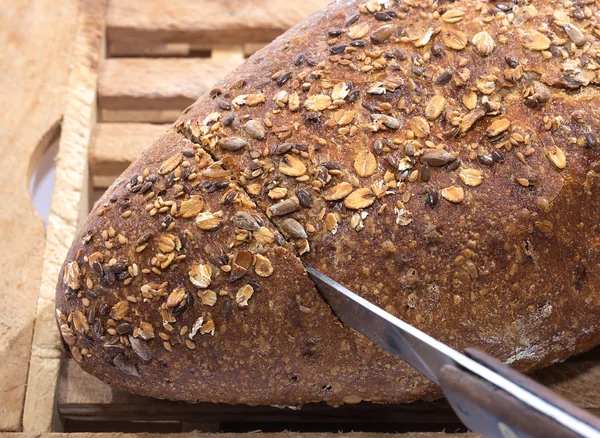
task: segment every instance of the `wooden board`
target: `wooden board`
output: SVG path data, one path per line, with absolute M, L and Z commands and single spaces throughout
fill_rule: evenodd
M 90 172 L 92 176 L 92 183 L 95 188 L 107 188 L 127 167 L 132 161 L 139 157 L 143 150 L 147 147 L 170 126 L 166 124 L 134 123 L 100 123 L 95 126 L 90 146 L 89 159 Z
M 27 432 L 48 432 L 53 427 L 56 388 L 60 366 L 61 350 L 55 319 L 54 297 L 59 271 L 77 231 L 78 225 L 89 209 L 88 194 L 87 151 L 92 130 L 96 120 L 96 97 L 97 69 L 103 41 L 106 0 L 80 0 L 76 35 L 71 59 L 73 67 L 69 79 L 57 161 L 55 183 L 47 231 L 41 282 L 35 318 L 35 327 L 23 415 L 23 430 Z
M 45 150 L 57 136 L 64 103 L 64 91 L 69 75 L 67 59 L 72 44 L 77 13 L 77 0 L 12 0 L 3 3 L 0 15 L 0 75 L 2 86 L 0 105 L 2 112 L 0 119 L 0 151 L 2 166 L 0 174 L 0 202 L 3 206 L 0 222 L 0 231 L 4 256 L 0 260 L 1 281 L 0 286 L 0 407 L 0 430 L 11 431 L 20 430 L 35 313 L 42 268 L 44 244 L 44 226 L 29 197 L 29 182 L 33 172 Z
M 260 427 L 260 423 L 285 430 L 287 424 L 295 424 L 299 431 L 318 425 L 322 430 L 343 430 L 349 428 L 356 430 L 369 430 L 377 425 L 379 431 L 397 431 L 408 425 L 413 429 L 450 430 L 460 427 L 460 423 L 445 400 L 397 405 L 376 405 L 365 403 L 334 408 L 322 404 L 308 405 L 298 411 L 267 407 L 256 407 L 172 402 L 133 395 L 114 389 L 82 371 L 74 360 L 67 360 L 62 368 L 58 393 L 58 409 L 64 419 L 82 421 L 137 421 L 148 422 L 168 421 L 181 423 L 195 421 L 221 428 L 245 427 L 249 430 Z M 597 386 L 600 381 L 600 364 L 597 359 L 600 354 L 600 348 L 596 350 L 540 371 L 534 374 L 534 378 L 580 406 L 595 414 L 600 414 L 600 395 Z
M 216 53 L 210 58 L 118 58 L 108 59 L 103 63 L 99 80 L 99 103 L 101 110 L 101 119 L 105 122 L 126 121 L 149 122 L 173 122 L 185 108 L 206 92 L 219 80 L 243 61 L 243 54 L 240 47 L 232 56 L 220 56 Z
M 218 438 L 255 438 L 259 436 L 262 438 L 381 438 L 382 434 L 374 433 L 356 432 L 346 433 L 342 435 L 335 433 L 310 433 L 304 434 L 292 432 L 278 433 L 262 433 L 258 434 L 256 433 L 247 434 L 227 433 L 219 434 Z M 46 433 L 42 434 L 22 433 L 9 434 L 10 438 L 114 438 L 139 438 L 140 434 L 128 433 L 121 434 L 107 433 L 101 433 L 97 434 L 87 433 Z M 172 438 L 185 436 L 189 438 L 215 438 L 215 434 L 204 433 L 193 431 L 183 435 L 170 433 L 170 434 L 151 433 L 143 434 L 144 438 Z M 451 433 L 422 433 L 416 432 L 414 433 L 406 433 L 399 435 L 393 435 L 399 438 L 443 438 L 457 436 Z M 458 435 L 462 438 L 476 438 L 478 435 L 470 433 Z
M 204 1 L 172 0 L 112 0 L 107 20 L 109 56 L 131 55 L 130 47 L 136 47 L 137 53 L 156 53 L 155 48 L 161 49 L 163 54 L 170 54 L 169 47 L 180 56 L 185 55 L 190 46 L 198 42 L 211 47 L 221 44 L 262 43 L 270 41 L 311 13 L 327 5 L 330 0 L 307 0 L 297 1 L 275 0 L 210 0 Z

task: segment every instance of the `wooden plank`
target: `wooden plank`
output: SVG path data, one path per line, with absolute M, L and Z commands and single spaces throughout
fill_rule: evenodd
M 92 421 L 170 421 L 217 422 L 223 425 L 245 423 L 251 423 L 254 429 L 280 427 L 283 431 L 288 424 L 306 425 L 310 424 L 331 428 L 336 424 L 348 428 L 352 424 L 352 429 L 373 428 L 376 424 L 382 430 L 393 430 L 400 425 L 422 426 L 427 425 L 431 429 L 456 428 L 460 427 L 460 422 L 445 400 L 440 400 L 433 402 L 418 402 L 400 405 L 380 405 L 365 403 L 354 405 L 346 405 L 337 408 L 321 404 L 306 405 L 300 410 L 283 409 L 269 406 L 228 405 L 207 403 L 193 404 L 154 399 L 135 395 L 113 388 L 81 370 L 75 361 L 71 359 L 65 362 L 61 372 L 58 396 L 58 408 L 62 418 L 66 419 Z
M 268 433 L 254 433 L 245 434 L 231 433 L 223 433 L 218 435 L 218 438 L 255 438 L 258 436 L 261 438 L 388 438 L 392 437 L 403 438 L 447 438 L 456 437 L 456 434 L 441 432 L 410 432 L 398 434 L 386 435 L 370 432 L 352 432 L 341 435 L 338 433 L 304 433 L 290 432 Z M 25 433 L 14 433 L 6 436 L 10 438 L 139 438 L 141 434 L 131 433 L 96 433 L 80 432 L 78 433 L 45 433 L 41 434 Z M 188 432 L 184 435 L 176 434 L 147 433 L 143 434 L 143 438 L 172 438 L 185 436 L 187 438 L 215 438 L 215 435 L 211 433 L 196 432 Z M 461 438 L 476 438 L 480 436 L 472 433 L 465 433 L 458 435 Z
M 90 136 L 95 122 L 97 67 L 101 56 L 106 12 L 106 0 L 80 0 L 76 34 L 71 61 L 73 68 L 69 78 L 65 109 L 57 159 L 55 184 L 47 231 L 41 282 L 37 304 L 34 334 L 23 416 L 23 430 L 27 432 L 51 432 L 54 418 L 56 387 L 60 365 L 61 349 L 55 320 L 54 301 L 56 283 L 59 271 L 71 243 L 75 236 L 79 221 L 88 212 L 87 155 Z
M 0 395 L 0 431 L 20 431 L 30 354 L 37 295 L 41 279 L 44 243 L 44 226 L 28 195 L 30 178 L 45 150 L 58 136 L 64 101 L 64 90 L 69 77 L 68 54 L 72 45 L 77 13 L 77 0 L 13 0 L 2 4 L 0 16 L 0 45 L 2 52 L 0 59 L 0 76 L 2 83 L 0 129 L 0 151 L 2 158 L 2 171 L 0 175 L 0 201 L 4 207 L 0 219 L 0 232 L 3 252 L 7 255 L 0 260 L 1 281 L 0 288 Z
M 139 157 L 143 150 L 148 146 L 167 129 L 169 125 L 142 123 L 100 123 L 95 126 L 90 146 L 89 163 L 93 187 L 98 188 L 106 188 L 127 168 L 132 161 Z
M 103 121 L 167 122 L 175 120 L 181 112 L 201 95 L 208 91 L 215 83 L 242 62 L 244 56 L 236 54 L 230 57 L 206 58 L 121 58 L 107 59 L 102 67 L 99 82 L 99 104 Z
M 156 42 L 150 41 L 136 41 L 136 42 L 114 43 L 108 47 L 112 57 L 204 57 L 202 58 L 210 57 L 211 51 L 219 45 L 211 44 L 207 44 L 200 41 L 171 43 Z M 244 57 L 248 57 L 266 45 L 270 41 L 258 42 L 240 44 L 236 44 L 243 46 Z
M 167 43 L 193 43 L 199 41 L 206 45 L 223 44 L 237 44 L 249 42 L 263 43 L 270 41 L 313 12 L 327 5 L 330 0 L 308 0 L 298 1 L 276 0 L 213 0 L 202 2 L 192 2 L 185 0 L 112 0 L 110 4 L 107 27 L 109 50 L 109 56 L 117 56 L 122 53 L 119 49 L 129 47 L 134 44 L 141 44 L 147 47 L 153 44 L 160 45 Z
M 158 400 L 134 395 L 115 389 L 82 371 L 73 360 L 67 360 L 62 368 L 58 396 L 58 408 L 62 416 L 68 419 L 92 421 L 118 420 L 125 421 L 173 421 L 216 422 L 223 424 L 252 421 L 263 422 L 271 427 L 278 424 L 319 424 L 323 427 L 339 424 L 353 424 L 355 430 L 379 423 L 383 428 L 405 423 L 414 428 L 427 424 L 450 428 L 459 426 L 457 419 L 444 399 L 429 403 L 423 402 L 401 405 L 373 405 L 366 403 L 335 408 L 322 405 L 309 405 L 298 411 L 275 409 L 268 407 L 257 407 L 202 404 L 190 404 Z M 587 354 L 536 372 L 534 378 L 580 406 L 589 410 L 596 415 L 600 414 L 600 395 L 597 389 L 597 383 L 600 379 L 600 363 L 597 358 L 600 348 Z

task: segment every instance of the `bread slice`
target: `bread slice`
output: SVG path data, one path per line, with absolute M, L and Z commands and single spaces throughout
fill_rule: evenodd
M 523 6 L 462 1 L 441 5 L 386 1 L 338 1 L 293 28 L 254 56 L 184 112 L 173 128 L 146 150 L 106 193 L 86 222 L 65 263 L 57 289 L 57 315 L 65 345 L 86 371 L 132 392 L 175 400 L 295 405 L 318 401 L 336 404 L 367 400 L 390 403 L 437 397 L 438 389 L 415 371 L 337 321 L 303 271 L 301 260 L 328 274 L 367 299 L 455 348 L 478 347 L 525 371 L 557 362 L 600 343 L 600 181 L 599 40 L 594 31 L 596 16 L 576 9 L 556 9 L 552 1 Z

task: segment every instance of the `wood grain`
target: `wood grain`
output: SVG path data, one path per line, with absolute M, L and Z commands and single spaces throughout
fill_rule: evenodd
M 205 433 L 194 431 L 183 435 L 175 433 L 146 433 L 142 434 L 132 433 L 121 433 L 117 434 L 113 433 L 45 433 L 41 434 L 25 433 L 15 433 L 7 436 L 11 438 L 103 438 L 107 437 L 114 438 L 138 438 L 142 436 L 145 438 L 175 438 L 184 436 L 187 438 L 215 438 L 214 434 Z M 381 438 L 382 434 L 377 433 L 359 432 L 344 433 L 343 435 L 336 433 L 309 433 L 281 432 L 279 433 L 241 434 L 233 433 L 225 433 L 217 435 L 220 438 L 232 438 L 260 436 L 262 438 L 370 438 Z M 399 438 L 436 438 L 453 437 L 457 435 L 443 432 L 408 432 L 408 433 L 385 435 L 389 437 L 397 436 Z M 471 433 L 460 434 L 460 438 L 477 438 L 478 435 Z
M 343 409 L 333 409 L 329 412 L 326 406 L 304 409 L 298 414 L 289 411 L 273 410 L 269 407 L 255 408 L 244 406 L 233 407 L 226 405 L 198 404 L 198 405 L 152 399 L 127 393 L 113 388 L 81 370 L 74 360 L 68 359 L 61 372 L 58 394 L 58 408 L 62 416 L 73 419 L 83 419 L 100 421 L 108 418 L 113 419 L 145 421 L 156 420 L 184 421 L 195 419 L 206 419 L 221 417 L 229 420 L 244 415 L 263 416 L 266 422 L 273 422 L 277 416 L 298 421 L 305 415 L 304 421 L 315 421 L 328 422 L 345 420 L 356 422 L 365 421 L 365 417 L 369 417 L 370 421 L 427 422 L 435 422 L 439 423 L 456 421 L 456 417 L 446 402 L 442 400 L 431 403 L 420 402 L 402 405 L 371 405 L 362 412 L 355 411 L 351 404 Z M 597 384 L 600 373 L 600 364 L 596 361 L 574 359 L 536 372 L 533 377 L 559 394 L 596 415 L 600 414 L 600 395 L 597 390 Z
M 0 231 L 4 256 L 0 261 L 1 280 L 0 287 L 0 395 L 0 431 L 20 431 L 37 296 L 41 278 L 44 244 L 44 226 L 28 195 L 30 177 L 44 151 L 58 134 L 64 102 L 64 93 L 69 74 L 68 61 L 64 56 L 71 51 L 77 13 L 77 0 L 16 0 L 3 3 L 0 18 L 0 45 L 2 52 L 0 59 L 0 75 L 2 86 L 0 101 L 2 112 L 0 119 L 0 148 L 2 168 L 0 175 L 0 201 L 4 207 L 0 219 Z
M 140 156 L 143 150 L 147 147 L 167 129 L 170 125 L 142 123 L 100 123 L 95 126 L 90 146 L 89 159 L 90 172 L 92 177 L 92 183 L 95 188 L 106 188 L 126 169 L 131 162 Z
M 256 427 L 280 425 L 283 429 L 287 423 L 318 424 L 322 427 L 333 424 L 351 424 L 358 429 L 366 424 L 390 425 L 395 424 L 427 425 L 431 428 L 449 426 L 456 428 L 460 426 L 458 419 L 445 400 L 395 405 L 380 405 L 365 403 L 355 405 L 349 404 L 336 408 L 323 403 L 306 405 L 300 410 L 283 409 L 267 406 L 230 405 L 206 403 L 193 404 L 155 399 L 136 395 L 115 389 L 82 371 L 74 360 L 68 359 L 61 371 L 58 399 L 58 409 L 63 418 L 74 420 L 99 421 L 187 421 L 229 423 L 256 423 Z
M 136 44 L 147 49 L 153 45 L 163 46 L 170 44 L 200 42 L 204 45 L 213 46 L 217 44 L 236 44 L 248 42 L 268 42 L 313 12 L 327 5 L 329 0 L 288 1 L 284 0 L 211 0 L 199 2 L 192 2 L 184 0 L 112 0 L 108 14 L 107 31 L 110 56 L 122 54 L 123 49 Z
M 27 432 L 48 432 L 52 430 L 56 388 L 60 366 L 61 348 L 56 327 L 54 298 L 58 273 L 81 220 L 88 211 L 87 154 L 90 137 L 95 121 L 97 71 L 103 38 L 106 0 L 80 0 L 77 22 L 77 31 L 71 60 L 73 67 L 69 79 L 57 160 L 55 184 L 47 232 L 41 283 L 37 304 L 35 327 L 23 415 L 23 430 Z
M 161 122 L 172 121 L 201 95 L 208 91 L 217 81 L 242 62 L 244 55 L 227 57 L 209 58 L 119 58 L 107 59 L 103 64 L 99 80 L 99 104 L 103 121 L 114 121 Z M 131 116 L 132 112 L 143 116 Z M 167 113 L 169 118 L 165 121 Z

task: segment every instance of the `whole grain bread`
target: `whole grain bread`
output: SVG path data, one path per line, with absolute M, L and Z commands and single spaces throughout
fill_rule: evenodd
M 307 277 L 301 259 L 378 305 L 455 348 L 477 347 L 525 371 L 560 361 L 600 343 L 600 91 L 600 13 L 597 1 L 555 2 L 413 2 L 339 0 L 298 25 L 259 52 L 199 100 L 114 183 L 90 214 L 68 256 L 57 287 L 57 319 L 65 346 L 85 370 L 107 382 L 135 393 L 175 400 L 294 405 L 320 401 L 336 404 L 366 400 L 391 403 L 439 396 L 438 387 L 337 320 Z

